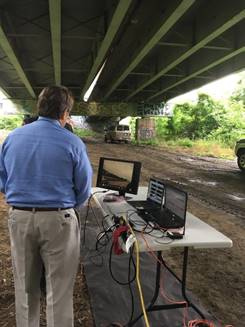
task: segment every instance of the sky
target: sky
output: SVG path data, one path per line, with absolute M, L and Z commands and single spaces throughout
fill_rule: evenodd
M 236 74 L 232 74 L 215 81 L 205 85 L 199 88 L 189 92 L 183 95 L 181 95 L 170 100 L 171 103 L 181 103 L 187 101 L 197 101 L 199 92 L 200 93 L 205 93 L 217 100 L 224 100 L 230 97 L 237 86 L 237 84 L 241 77 L 240 76 L 241 72 Z

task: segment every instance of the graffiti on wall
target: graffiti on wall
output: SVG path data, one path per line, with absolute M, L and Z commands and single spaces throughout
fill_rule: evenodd
M 145 127 L 141 127 L 138 131 L 138 138 L 142 140 L 146 140 L 150 139 L 154 137 L 154 129 L 152 128 Z
M 173 110 L 173 104 L 168 102 L 167 103 L 153 104 L 146 103 L 142 103 L 138 104 L 138 108 L 137 111 L 138 115 L 143 117 L 150 116 L 172 116 Z

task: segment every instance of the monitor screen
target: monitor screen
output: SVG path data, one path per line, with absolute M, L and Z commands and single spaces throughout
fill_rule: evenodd
M 139 183 L 140 173 L 141 167 L 141 163 L 136 161 L 130 161 L 118 159 L 101 157 L 100 160 L 96 186 L 112 190 L 115 190 L 119 192 L 119 195 L 125 195 L 125 193 L 137 194 Z

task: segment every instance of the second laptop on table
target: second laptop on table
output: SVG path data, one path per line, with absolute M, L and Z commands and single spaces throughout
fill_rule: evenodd
M 157 178 L 151 177 L 148 186 L 147 199 L 144 201 L 128 201 L 128 203 L 134 207 L 142 218 L 147 221 L 151 221 L 155 223 L 161 227 L 167 229 L 174 228 L 178 228 L 185 227 L 186 216 L 187 206 L 187 199 L 188 197 L 186 192 L 163 181 Z

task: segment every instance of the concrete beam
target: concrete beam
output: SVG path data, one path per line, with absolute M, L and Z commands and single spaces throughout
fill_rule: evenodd
M 61 0 L 49 0 L 49 12 L 50 18 L 51 38 L 52 42 L 53 62 L 54 67 L 55 83 L 57 85 L 61 85 Z
M 146 100 L 148 101 L 152 101 L 153 98 L 157 97 L 163 93 L 164 93 L 169 90 L 201 74 L 228 60 L 244 52 L 245 52 L 245 46 L 242 47 L 221 58 L 202 68 L 184 78 L 173 84 L 165 88 L 151 96 Z
M 3 30 L 2 26 L 0 26 L 0 45 L 8 58 L 10 62 L 15 69 L 20 79 L 25 86 L 32 98 L 36 98 L 36 96 L 30 82 L 29 81 L 23 69 L 10 44 Z
M 139 104 L 135 103 L 106 103 L 90 102 L 76 101 L 71 112 L 71 116 L 72 115 L 93 116 L 116 117 L 137 116 Z M 26 99 L 14 99 L 8 96 L 5 91 L 6 96 L 6 100 L 11 100 L 15 104 L 16 108 L 19 113 L 25 113 L 36 114 L 36 106 L 37 104 L 36 100 Z
M 167 18 L 156 32 L 148 41 L 143 47 L 143 48 L 138 51 L 135 56 L 132 60 L 125 68 L 121 75 L 115 80 L 103 99 L 106 100 L 110 95 L 117 87 L 142 60 L 161 39 L 175 24 L 192 5 L 196 0 L 183 0 L 178 6 L 172 9 L 172 11 Z
M 86 102 L 81 101 L 80 103 L 78 102 L 75 104 L 71 113 L 71 114 L 89 116 L 103 116 L 107 117 L 130 116 L 137 116 L 138 107 L 138 103 L 108 103 L 88 102 L 84 103 Z
M 205 36 L 195 43 L 196 44 L 179 56 L 174 60 L 164 67 L 156 74 L 154 76 L 143 83 L 133 92 L 126 98 L 126 102 L 146 87 L 154 82 L 175 67 L 189 57 L 205 46 L 210 42 L 222 34 L 230 28 L 238 23 L 245 18 L 245 9 L 241 10 L 232 7 L 230 11 L 227 11 L 230 16 L 229 17 L 222 16 L 222 20 L 220 21 L 215 20 L 212 24 L 210 22 L 206 31 Z M 234 10 L 238 12 L 233 13 Z
M 102 65 L 105 60 L 108 51 L 118 30 L 119 29 L 124 18 L 132 2 L 132 0 L 120 0 L 111 20 L 111 22 L 109 26 L 104 39 L 102 42 L 98 52 L 97 56 L 91 69 L 88 77 L 85 84 L 84 88 L 83 88 L 81 97 L 83 98 L 84 95 L 93 81 L 95 77 Z

